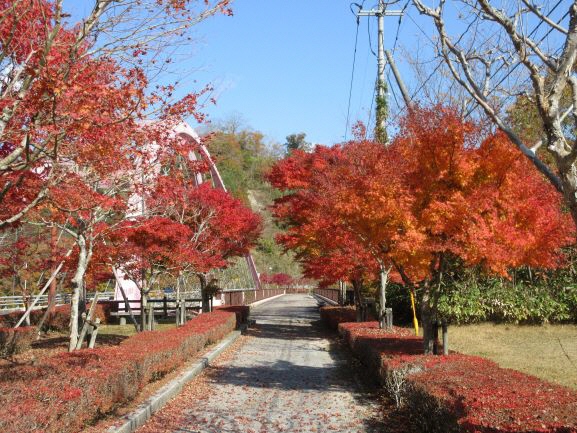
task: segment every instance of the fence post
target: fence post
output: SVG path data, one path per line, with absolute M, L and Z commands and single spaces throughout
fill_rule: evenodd
M 164 318 L 168 318 L 168 299 L 166 295 L 166 293 L 163 298 L 163 306 Z

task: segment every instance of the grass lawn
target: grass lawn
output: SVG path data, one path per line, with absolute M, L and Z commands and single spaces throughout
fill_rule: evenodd
M 577 389 L 577 325 L 567 325 L 522 326 L 516 325 L 476 324 L 463 326 L 450 326 L 449 331 L 449 339 L 450 349 L 463 353 L 485 357 L 497 362 L 500 366 L 514 369 L 537 376 L 544 379 Z

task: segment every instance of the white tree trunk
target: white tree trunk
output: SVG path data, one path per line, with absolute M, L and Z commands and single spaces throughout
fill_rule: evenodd
M 381 264 L 380 271 L 380 282 L 379 301 L 380 305 L 379 310 L 379 327 L 383 330 L 386 326 L 386 289 L 388 282 L 388 276 L 391 268 L 387 269 Z
M 71 281 L 73 290 L 71 302 L 70 323 L 69 352 L 75 350 L 78 340 L 79 311 L 80 297 L 84 289 L 84 278 L 89 262 L 90 256 L 84 235 L 79 235 L 76 241 L 79 248 L 79 253 L 76 271 Z

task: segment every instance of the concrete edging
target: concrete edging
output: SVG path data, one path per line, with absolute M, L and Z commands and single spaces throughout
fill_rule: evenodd
M 335 301 L 318 294 L 314 293 L 313 294 L 312 296 L 316 297 L 322 300 L 323 301 L 335 306 L 339 305 L 337 301 L 336 303 Z
M 109 433 L 131 433 L 144 424 L 152 415 L 163 407 L 168 401 L 179 393 L 185 385 L 198 375 L 219 355 L 234 342 L 238 339 L 242 332 L 246 329 L 246 325 L 243 325 L 240 330 L 233 331 L 203 357 L 194 361 L 185 371 L 173 380 L 164 386 L 132 412 L 122 417 L 123 425 L 110 427 L 107 431 Z

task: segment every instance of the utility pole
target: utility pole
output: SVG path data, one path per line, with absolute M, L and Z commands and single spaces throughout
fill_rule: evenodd
M 366 16 L 370 17 L 375 16 L 378 18 L 378 52 L 377 56 L 378 60 L 378 68 L 376 90 L 376 113 L 375 140 L 386 144 L 388 141 L 386 130 L 386 120 L 388 112 L 387 93 L 387 88 L 385 76 L 385 61 L 384 38 L 384 18 L 387 16 L 401 16 L 404 12 L 399 10 L 389 11 L 386 10 L 387 5 L 384 0 L 380 0 L 377 9 L 365 10 L 359 10 L 357 17 Z
M 412 104 L 408 91 L 397 68 L 391 53 L 387 50 L 385 53 L 387 57 L 387 59 L 400 90 L 405 103 L 408 109 L 410 109 Z

